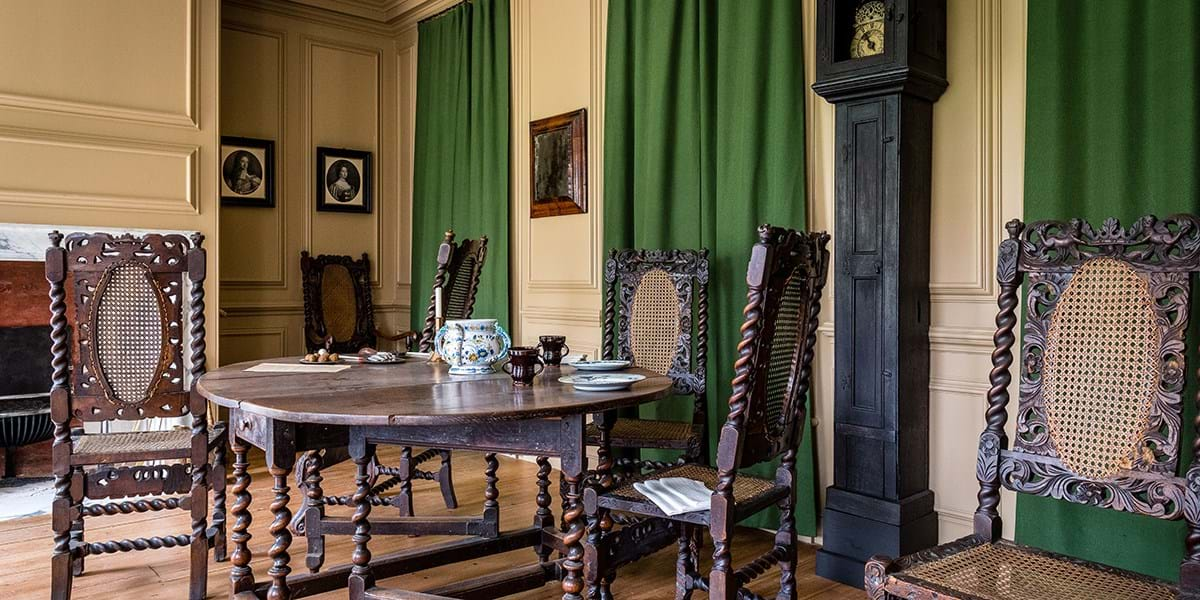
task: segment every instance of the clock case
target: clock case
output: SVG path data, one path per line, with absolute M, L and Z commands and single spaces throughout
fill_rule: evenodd
M 861 2 L 857 0 L 817 0 L 817 51 L 815 92 L 831 102 L 867 95 L 891 92 L 902 92 L 935 101 L 946 87 L 946 31 L 945 0 L 884 0 L 886 15 L 884 23 L 884 51 L 876 55 L 854 59 L 850 57 L 850 47 L 854 32 L 854 15 Z
M 815 92 L 835 105 L 835 254 L 831 274 L 835 297 L 834 366 L 833 485 L 827 488 L 822 518 L 823 546 L 816 556 L 817 575 L 861 587 L 865 562 L 873 553 L 901 557 L 938 543 L 938 518 L 929 484 L 929 290 L 933 105 L 946 88 L 946 0 L 885 0 L 884 52 L 852 60 L 849 55 L 858 0 L 817 0 L 817 52 Z

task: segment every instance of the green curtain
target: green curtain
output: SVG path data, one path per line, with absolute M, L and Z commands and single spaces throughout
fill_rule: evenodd
M 445 231 L 453 227 L 459 239 L 488 236 L 488 252 L 474 311 L 475 316 L 498 318 L 504 326 L 509 325 L 509 259 L 510 45 L 508 0 L 472 0 L 419 25 L 416 124 L 414 157 L 411 324 L 418 332 L 423 326 L 436 268 L 436 253 Z
M 745 293 L 745 272 L 756 227 L 764 222 L 796 228 L 805 227 L 804 77 L 800 3 L 793 0 L 685 0 L 670 2 L 609 0 L 606 79 L 604 240 L 608 248 L 707 248 L 711 251 L 709 372 L 708 383 L 710 447 L 716 449 L 716 433 L 724 422 Z M 797 465 L 798 487 L 797 526 L 801 534 L 816 534 L 815 466 L 810 426 L 805 432 Z M 642 417 L 689 420 L 692 408 L 682 398 L 642 407 Z M 776 515 L 762 514 L 746 524 L 776 528 Z M 758 466 L 756 473 L 773 477 L 774 466 Z
M 1085 217 L 1095 223 L 1114 215 L 1126 226 L 1142 214 L 1200 213 L 1200 35 L 1200 4 L 1190 0 L 1040 0 L 1028 2 L 1026 139 L 1024 212 L 1026 220 Z M 1185 529 L 1181 521 L 1173 522 L 1020 494 L 1017 503 L 1016 538 L 1020 542 L 1176 581 L 1183 553 Z M 1184 448 L 1191 448 L 1194 385 L 1185 393 Z M 1188 343 L 1195 349 L 1200 315 L 1192 314 Z M 1196 352 L 1190 352 L 1191 373 L 1195 374 Z M 1185 449 L 1182 465 L 1190 461 Z

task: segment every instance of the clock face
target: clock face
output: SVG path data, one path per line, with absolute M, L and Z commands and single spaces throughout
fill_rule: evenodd
M 851 58 L 859 58 L 877 55 L 884 52 L 884 34 L 887 9 L 885 4 L 880 0 L 868 0 L 860 5 L 856 10 L 854 16 L 854 34 L 851 40 L 850 53 Z
M 884 21 L 875 21 L 856 26 L 855 33 L 851 41 L 850 58 L 859 58 L 877 55 L 882 53 L 884 49 Z

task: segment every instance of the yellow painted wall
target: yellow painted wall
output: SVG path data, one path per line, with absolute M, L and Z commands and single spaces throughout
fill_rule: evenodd
M 216 167 L 218 126 L 218 64 L 220 8 L 219 0 L 106 0 L 102 2 L 44 1 L 0 3 L 0 177 L 0 222 L 84 226 L 98 230 L 198 230 L 207 235 L 210 259 L 208 295 L 210 312 L 218 305 L 218 220 Z M 217 360 L 216 314 L 209 314 L 209 360 Z
M 415 83 L 415 54 L 399 47 L 391 30 L 362 19 L 326 19 L 309 11 L 279 11 L 278 6 L 226 1 L 221 30 L 221 76 L 222 134 L 275 140 L 276 165 L 276 208 L 223 207 L 222 212 L 222 337 L 226 346 L 225 363 L 303 351 L 303 301 L 299 263 L 301 249 L 319 254 L 370 255 L 377 326 L 386 331 L 407 328 L 409 288 L 410 172 L 412 93 Z M 371 215 L 315 211 L 315 148 L 319 146 L 350 148 L 372 152 L 374 205 Z

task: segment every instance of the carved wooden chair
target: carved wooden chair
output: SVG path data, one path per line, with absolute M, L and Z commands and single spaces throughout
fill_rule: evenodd
M 369 257 L 365 252 L 358 260 L 348 256 L 323 254 L 313 258 L 307 251 L 301 251 L 302 286 L 304 302 L 306 348 L 311 352 L 327 346 L 331 352 L 353 354 L 365 347 L 375 347 L 380 339 L 396 342 L 403 341 L 411 347 L 412 336 L 407 331 L 390 336 L 376 328 L 371 294 Z
M 676 528 L 678 543 L 676 598 L 690 598 L 694 590 L 706 590 L 711 598 L 730 600 L 747 596 L 743 586 L 777 563 L 782 570 L 780 598 L 794 598 L 796 552 L 794 471 L 798 444 L 803 431 L 820 302 L 829 260 L 827 234 L 799 232 L 765 225 L 758 229 L 759 241 L 753 247 L 747 273 L 748 292 L 727 419 L 721 430 L 715 468 L 696 464 L 670 465 L 617 483 L 605 474 L 612 462 L 602 452 L 598 481 L 584 491 L 584 506 L 588 516 L 589 532 L 585 552 L 585 575 L 590 594 L 598 590 L 599 597 L 611 597 L 607 584 L 617 568 L 655 550 L 657 545 L 646 542 L 648 531 L 664 524 Z M 668 517 L 633 487 L 635 482 L 679 476 L 701 481 L 714 490 L 710 509 Z M 773 504 L 782 511 L 774 548 L 735 571 L 731 559 L 731 538 L 735 524 Z M 712 570 L 707 578 L 699 573 L 698 531 L 708 527 L 714 542 Z M 780 461 L 774 480 L 740 474 L 741 469 L 779 457 Z M 639 517 L 643 520 L 612 531 L 612 510 Z M 600 419 L 601 431 L 613 426 L 611 419 Z
M 1084 221 L 1008 222 L 1009 237 L 1000 244 L 997 263 L 998 313 L 985 429 L 980 438 L 977 468 L 979 506 L 974 516 L 974 534 L 944 545 L 894 560 L 877 555 L 865 567 L 865 588 L 872 599 L 1153 598 L 1193 598 L 1200 594 L 1200 461 L 1194 460 L 1185 478 L 1178 476 L 1186 346 L 1192 274 L 1200 269 L 1200 218 L 1183 214 L 1162 221 L 1146 216 L 1127 229 L 1111 218 L 1098 231 Z M 998 510 L 1000 486 L 1019 492 L 1165 519 L 1187 519 L 1190 529 L 1178 589 L 1164 581 L 1003 540 Z M 1011 447 L 1005 431 L 1019 290 L 1024 283 L 1026 320 L 1022 342 L 1016 436 Z
M 372 462 L 372 503 L 376 505 L 390 504 L 396 507 L 402 516 L 413 516 L 411 481 L 415 479 L 438 481 L 446 508 L 457 508 L 457 501 L 453 485 L 450 450 L 430 448 L 414 456 L 410 447 L 401 448 L 401 462 L 395 468 Z M 471 318 L 483 268 L 486 259 L 488 238 L 483 236 L 476 240 L 466 239 L 456 243 L 454 230 L 447 230 L 439 247 L 433 289 L 443 288 L 443 318 L 448 320 Z M 292 518 L 292 527 L 297 533 L 305 535 L 308 541 L 307 566 L 313 572 L 319 571 L 324 561 L 324 536 L 321 525 L 325 505 L 352 506 L 352 494 L 325 496 L 321 486 L 321 470 L 350 458 L 346 447 L 307 452 L 295 465 L 294 475 L 298 487 L 306 493 L 309 502 Z M 410 350 L 431 352 L 436 331 L 435 293 L 432 288 L 422 331 L 404 331 L 388 339 L 406 339 Z M 361 289 L 367 290 L 358 304 L 371 311 L 366 259 L 364 255 L 359 269 L 353 278 L 362 282 Z M 441 458 L 441 468 L 436 472 L 419 469 L 422 464 L 435 458 Z M 396 488 L 396 495 L 386 498 L 381 494 Z M 306 292 L 306 316 L 309 302 Z
M 217 560 L 225 559 L 225 463 L 226 431 L 223 423 L 207 424 L 207 402 L 190 388 L 206 368 L 204 298 L 206 257 L 200 233 L 191 236 L 150 234 L 143 236 L 73 233 L 66 237 L 54 231 L 46 257 L 46 274 L 50 284 L 52 357 L 51 415 L 54 427 L 52 454 L 55 483 L 52 523 L 54 534 L 51 597 L 56 600 L 70 599 L 73 575 L 81 575 L 85 556 L 191 545 L 190 599 L 206 596 L 207 552 L 214 547 Z M 84 518 L 181 508 L 191 512 L 191 533 L 89 543 L 84 541 Z M 72 422 L 134 421 L 191 416 L 190 429 L 85 435 L 81 428 L 72 431 Z M 212 527 L 207 524 L 210 480 L 209 452 L 213 453 L 211 484 L 214 493 Z M 83 505 L 85 499 L 119 499 L 133 496 L 156 496 L 152 498 Z M 183 461 L 133 466 L 141 461 Z
M 605 305 L 603 358 L 629 360 L 637 365 L 672 377 L 676 394 L 694 396 L 691 422 L 623 418 L 616 421 L 604 440 L 600 439 L 601 432 L 594 422 L 589 426 L 586 435 L 589 444 L 611 448 L 675 450 L 681 453 L 679 462 L 706 462 L 708 441 L 704 435 L 707 411 L 705 387 L 708 327 L 708 250 L 620 250 L 612 249 L 605 265 Z M 639 471 L 644 467 L 666 467 L 662 462 L 621 459 L 617 465 Z

